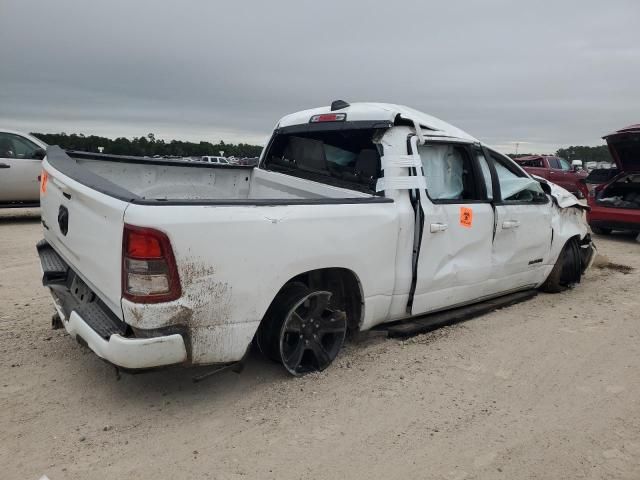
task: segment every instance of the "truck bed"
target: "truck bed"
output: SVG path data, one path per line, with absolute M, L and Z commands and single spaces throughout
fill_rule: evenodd
M 223 165 L 175 160 L 163 160 L 72 151 L 65 152 L 58 147 L 50 147 L 47 152 L 47 161 L 57 170 L 90 188 L 118 199 L 137 204 L 182 204 L 186 203 L 201 204 L 288 204 L 322 202 L 332 199 L 340 199 L 342 204 L 345 198 L 380 200 L 377 196 L 268 171 L 240 165 Z
M 282 285 L 295 275 L 331 265 L 362 273 L 369 280 L 362 284 L 363 294 L 384 300 L 384 293 L 393 290 L 393 277 L 376 277 L 378 269 L 394 271 L 398 215 L 392 199 L 257 168 L 102 155 L 63 151 L 58 147 L 50 147 L 43 165 L 43 185 L 41 189 L 42 219 L 46 244 L 58 255 L 82 290 L 94 295 L 111 315 L 131 326 L 137 333 L 181 326 L 190 330 L 190 362 L 203 364 L 233 361 L 242 356 L 268 306 Z M 177 301 L 153 304 L 137 304 L 122 297 L 123 232 L 126 225 L 154 229 L 167 235 L 171 243 L 183 294 Z M 358 254 L 365 243 L 375 261 Z M 327 245 L 340 245 L 339 249 L 327 249 Z

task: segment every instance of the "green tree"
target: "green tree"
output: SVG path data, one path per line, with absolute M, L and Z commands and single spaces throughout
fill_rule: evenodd
M 107 154 L 141 156 L 191 156 L 218 155 L 220 150 L 225 151 L 226 156 L 247 157 L 258 157 L 263 147 L 243 143 L 235 144 L 228 144 L 221 140 L 217 145 L 206 141 L 201 141 L 197 143 L 178 140 L 172 140 L 168 142 L 156 138 L 154 134 L 150 133 L 145 136 L 134 137 L 130 140 L 124 137 L 119 137 L 115 139 L 92 135 L 57 133 L 50 134 L 42 133 L 31 133 L 49 145 L 58 145 L 64 149 L 92 152 L 98 152 L 98 147 L 104 147 L 103 153 Z

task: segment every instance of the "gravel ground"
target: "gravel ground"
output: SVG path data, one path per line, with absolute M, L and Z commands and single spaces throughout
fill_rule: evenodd
M 372 334 L 347 345 L 334 366 L 327 371 L 297 379 L 286 376 L 280 368 L 254 355 L 243 373 L 224 372 L 201 383 L 191 382 L 196 370 L 177 369 L 116 379 L 115 371 L 60 331 L 50 331 L 51 299 L 40 283 L 39 265 L 34 246 L 42 234 L 37 210 L 0 210 L 0 477 L 4 479 L 80 479 L 167 478 L 264 479 L 369 478 L 494 479 L 554 478 L 640 479 L 640 326 L 638 292 L 640 245 L 630 236 L 597 237 L 601 258 L 577 288 L 558 295 L 541 294 L 530 301 L 401 342 Z

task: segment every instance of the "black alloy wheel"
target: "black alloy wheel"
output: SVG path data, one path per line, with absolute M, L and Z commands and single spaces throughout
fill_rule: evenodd
M 296 283 L 285 286 L 279 294 L 265 317 L 265 321 L 257 338 L 259 348 L 272 359 L 282 364 L 289 373 L 296 376 L 315 371 L 321 371 L 327 368 L 337 356 L 344 342 L 347 330 L 347 318 L 343 311 L 330 308 L 331 292 L 320 290 L 311 290 L 303 284 Z

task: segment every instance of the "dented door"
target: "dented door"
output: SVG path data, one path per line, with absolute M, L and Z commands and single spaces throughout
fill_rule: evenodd
M 490 203 L 428 205 L 425 210 L 425 226 L 418 265 L 418 274 L 412 314 L 420 314 L 471 301 L 484 295 L 484 283 L 489 279 L 491 268 L 491 240 L 493 231 L 494 215 Z
M 529 285 L 535 285 L 541 281 L 540 276 L 548 259 L 552 240 L 551 219 L 551 202 L 544 204 L 508 204 L 496 205 L 497 223 L 492 255 L 493 259 L 492 278 L 496 291 L 505 291 Z
M 420 202 L 424 213 L 424 224 L 418 260 L 416 284 L 411 314 L 420 314 L 472 301 L 483 296 L 486 282 L 490 278 L 492 241 L 494 225 L 494 212 L 485 188 L 480 184 L 481 171 L 470 145 L 452 144 L 441 142 L 433 143 L 427 142 L 418 148 L 422 161 L 426 187 Z

